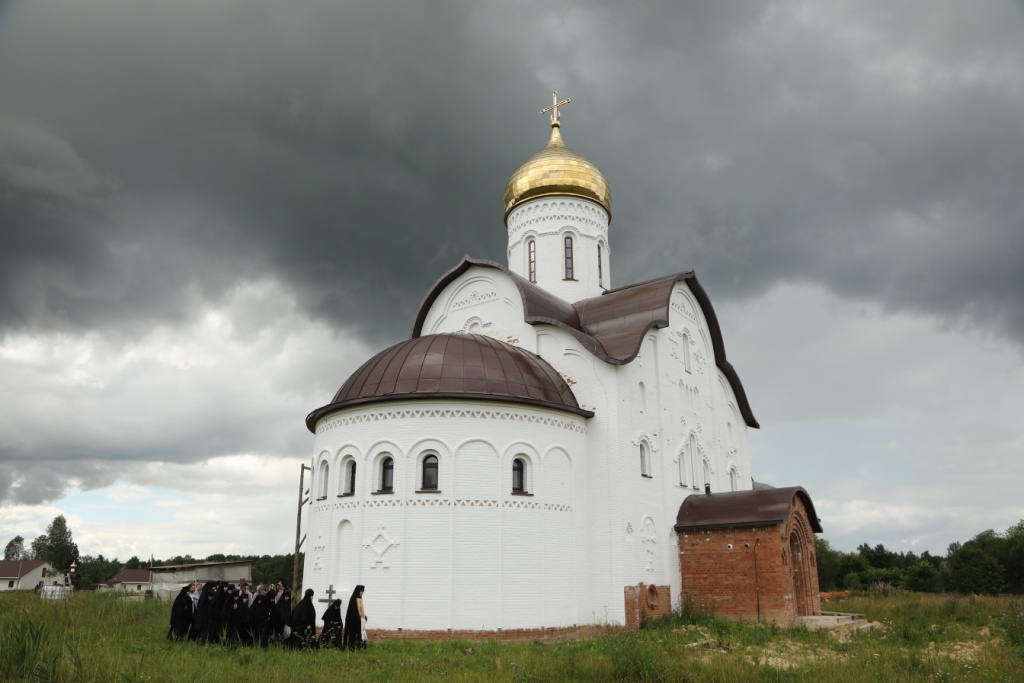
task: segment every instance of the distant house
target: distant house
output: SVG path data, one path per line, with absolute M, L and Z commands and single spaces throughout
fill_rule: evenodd
M 36 560 L 2 560 L 0 564 L 0 591 L 19 590 L 31 590 L 42 584 L 56 582 L 60 585 L 64 585 L 64 574 L 54 571 L 51 565 L 47 562 Z
M 108 590 L 117 590 L 134 593 L 143 593 L 152 589 L 152 572 L 148 569 L 123 569 L 105 583 Z

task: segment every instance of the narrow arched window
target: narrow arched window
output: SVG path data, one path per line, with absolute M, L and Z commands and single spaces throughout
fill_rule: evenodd
M 526 488 L 525 478 L 526 474 L 526 466 L 525 461 L 521 458 L 514 458 L 512 466 L 512 493 L 526 493 Z
M 690 341 L 689 335 L 684 333 L 682 337 L 682 348 L 684 368 L 687 373 L 692 373 L 691 364 Z
M 710 464 L 707 459 L 708 458 L 703 458 L 702 462 L 703 466 L 703 484 L 707 485 L 711 483 L 711 473 Z
M 690 469 L 690 483 L 693 488 L 699 488 L 699 480 L 697 474 L 696 463 L 699 452 L 697 442 L 695 435 L 691 434 L 689 438 L 687 453 L 689 467 Z
M 329 476 L 329 466 L 326 460 L 321 463 L 319 476 L 320 490 L 319 498 L 326 498 L 328 494 Z
M 649 450 L 647 445 L 645 442 L 641 442 L 640 447 L 640 456 L 641 474 L 645 477 L 651 477 Z
M 394 467 L 394 461 L 392 457 L 387 457 L 382 460 L 381 467 L 380 492 L 393 492 Z
M 644 382 L 640 382 L 638 386 L 639 411 L 643 413 L 646 409 L 646 390 Z
M 573 261 L 573 238 L 567 235 L 564 239 L 565 280 L 574 280 Z
M 346 493 L 352 496 L 355 492 L 356 470 L 357 466 L 355 460 L 348 462 L 347 475 Z
M 730 488 L 731 491 L 737 491 L 739 488 L 739 483 L 738 472 L 736 467 L 732 467 L 729 472 Z
M 537 280 L 536 275 L 536 240 L 530 239 L 527 246 L 528 256 L 528 278 L 531 283 L 536 283 Z
M 422 490 L 436 490 L 438 487 L 438 458 L 434 455 L 428 455 L 423 459 L 422 466 Z
M 599 286 L 603 287 L 603 268 L 602 247 L 599 243 L 597 246 L 597 256 L 598 276 Z

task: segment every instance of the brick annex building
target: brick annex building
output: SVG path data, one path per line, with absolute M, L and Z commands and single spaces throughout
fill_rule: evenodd
M 609 236 L 612 193 L 598 168 L 563 144 L 557 105 L 552 106 L 550 141 L 510 176 L 505 192 L 506 264 L 466 256 L 431 287 L 416 314 L 410 338 L 370 358 L 346 380 L 330 402 L 309 414 L 305 423 L 314 436 L 312 497 L 303 583 L 323 599 L 347 596 L 362 583 L 372 628 L 420 635 L 573 629 L 592 624 L 630 625 L 678 605 L 685 593 L 726 615 L 791 624 L 796 616 L 819 612 L 813 540 L 820 527 L 809 496 L 801 489 L 754 488 L 746 429 L 759 427 L 726 349 L 711 301 L 691 269 L 613 288 Z

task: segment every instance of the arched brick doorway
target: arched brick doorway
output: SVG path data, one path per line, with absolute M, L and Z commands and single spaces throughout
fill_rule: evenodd
M 805 616 L 810 614 L 809 597 L 806 585 L 808 573 L 806 569 L 802 542 L 797 532 L 790 534 L 790 553 L 793 585 L 796 604 L 796 615 Z

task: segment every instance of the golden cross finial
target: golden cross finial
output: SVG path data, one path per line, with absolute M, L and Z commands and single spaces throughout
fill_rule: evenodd
M 541 114 L 552 111 L 551 120 L 552 125 L 554 125 L 560 120 L 560 115 L 558 111 L 558 107 L 570 103 L 572 99 L 568 98 L 558 102 L 557 91 L 553 91 L 552 96 L 552 105 L 551 105 L 540 110 Z

